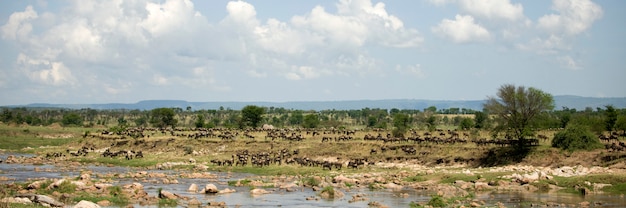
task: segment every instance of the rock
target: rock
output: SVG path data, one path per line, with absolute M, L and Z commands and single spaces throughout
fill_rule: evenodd
M 203 193 L 208 194 L 214 194 L 219 192 L 218 188 L 213 184 L 207 184 L 203 190 L 204 190 Z
M 27 186 L 27 189 L 40 189 L 42 184 L 46 182 L 46 180 L 42 180 L 40 181 L 36 181 L 32 183 Z
M 264 189 L 260 189 L 256 188 L 254 190 L 253 188 L 250 192 L 251 194 L 255 196 L 257 195 L 261 195 L 270 193 L 270 192 Z
M 381 208 L 385 208 L 389 207 L 387 206 L 375 201 L 371 201 L 373 202 L 369 202 L 368 205 L 368 206 L 372 207 Z
M 209 202 L 208 205 L 210 207 L 226 207 L 226 203 L 222 201 L 223 202 Z
M 473 188 L 474 183 L 473 185 L 471 182 L 467 182 L 462 180 L 456 180 L 454 184 L 458 187 L 465 190 Z
M 64 203 L 60 202 L 53 198 L 45 195 L 26 194 L 24 195 L 18 195 L 18 197 L 25 197 L 29 199 L 33 202 L 41 204 L 44 206 L 49 205 L 47 206 L 56 207 L 63 207 L 64 205 Z
M 470 205 L 472 207 L 480 207 L 481 205 L 477 202 L 471 202 Z
M 98 201 L 97 204 L 104 207 L 108 207 L 111 206 L 112 203 L 110 201 L 106 200 L 101 200 L 103 201 Z
M 326 199 L 338 199 L 342 198 L 345 194 L 339 190 L 335 189 L 332 189 L 332 191 L 328 191 L 322 190 L 321 194 L 320 192 L 320 197 Z
M 86 173 L 80 175 L 80 180 L 87 181 L 91 180 L 90 174 Z
M 5 197 L 7 198 L 0 199 L 0 202 L 3 203 L 13 203 L 26 204 L 30 204 L 34 203 L 28 198 L 16 197 Z
M 388 183 L 384 185 L 383 186 L 388 189 L 390 189 L 394 191 L 399 191 L 403 189 L 403 186 L 395 184 L 396 183 L 390 183 L 392 182 Z
M 196 198 L 193 199 L 188 202 L 189 207 L 190 206 L 199 206 L 203 204 Z
M 359 194 L 353 195 L 351 200 L 347 201 L 350 203 L 352 203 L 360 201 L 365 201 L 370 200 L 364 196 L 366 196 L 367 195 L 360 193 Z
M 59 187 L 62 183 L 66 181 L 65 179 L 61 179 L 57 180 L 50 184 L 47 188 L 48 189 L 53 189 Z
M 89 201 L 83 200 L 81 201 L 74 206 L 74 208 L 100 208 L 101 206 L 95 203 Z
M 94 187 L 98 189 L 106 189 L 113 186 L 112 184 L 97 183 L 93 185 L 95 186 Z
M 590 206 L 590 202 L 586 201 L 582 201 L 584 202 L 580 202 L 579 205 L 581 207 L 589 207 Z
M 189 163 L 195 164 L 196 162 L 197 161 L 193 158 L 189 158 Z
M 164 199 L 171 199 L 175 200 L 179 198 L 178 197 L 172 193 L 168 191 L 165 191 L 161 190 L 161 192 L 159 194 L 159 198 Z
M 491 188 L 488 183 L 482 182 L 476 182 L 474 185 L 475 190 L 478 191 L 482 191 L 491 189 Z
M 333 178 L 333 183 L 341 183 L 345 184 L 346 183 L 354 184 L 358 183 L 358 180 L 354 179 L 348 178 L 342 175 L 340 175 Z
M 190 192 L 194 193 L 198 192 L 198 186 L 195 184 L 191 184 L 187 191 Z
M 237 191 L 235 189 L 231 189 L 227 188 L 223 190 L 221 190 L 217 193 L 221 194 L 234 193 Z

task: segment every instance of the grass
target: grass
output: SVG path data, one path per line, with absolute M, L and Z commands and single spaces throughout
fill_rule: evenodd
M 177 200 L 171 199 L 159 199 L 158 204 L 159 207 L 176 207 L 178 204 Z
M 241 185 L 242 186 L 246 186 L 252 182 L 251 180 L 247 179 L 240 179 L 242 180 L 232 181 L 228 181 L 228 185 L 231 186 L 237 186 L 237 184 Z
M 335 192 L 333 187 L 331 186 L 327 186 L 325 187 L 321 190 L 320 194 L 325 193 L 327 193 L 329 197 L 330 199 L 331 197 L 331 199 L 335 197 Z
M 607 184 L 612 184 L 612 186 L 604 187 L 601 191 L 614 194 L 621 194 L 626 193 L 626 174 L 595 174 L 597 175 L 592 175 L 569 177 L 562 177 L 556 176 L 553 178 L 554 184 L 565 188 L 562 192 L 581 194 L 580 190 L 577 190 L 577 187 L 585 187 L 589 189 L 589 190 L 593 190 L 593 186 L 589 186 L 584 182 L 588 182 L 592 184 L 596 183 Z
M 307 177 L 302 180 L 304 185 L 311 186 L 311 187 L 314 186 L 320 186 L 318 185 L 322 182 L 318 180 L 313 177 Z
M 404 178 L 403 180 L 407 182 L 420 182 L 427 181 L 427 180 L 424 176 L 416 175 L 417 176 L 412 176 Z

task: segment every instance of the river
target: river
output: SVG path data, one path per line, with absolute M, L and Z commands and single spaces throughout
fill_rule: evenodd
M 341 199 L 330 200 L 320 199 L 319 194 L 310 188 L 298 187 L 288 193 L 285 189 L 271 188 L 265 188 L 272 193 L 256 196 L 251 195 L 249 187 L 235 187 L 227 185 L 229 181 L 256 177 L 250 174 L 240 173 L 210 172 L 217 178 L 208 179 L 178 178 L 178 184 L 162 184 L 160 178 L 113 178 L 113 185 L 121 185 L 140 182 L 149 195 L 156 196 L 159 188 L 173 193 L 192 198 L 196 198 L 204 204 L 211 202 L 225 202 L 229 207 L 237 205 L 244 207 L 368 207 L 368 203 L 374 201 L 390 207 L 409 207 L 410 202 L 428 202 L 434 193 L 427 191 L 408 188 L 394 191 L 388 190 L 371 190 L 364 188 L 338 189 L 346 194 Z M 475 197 L 478 201 L 482 201 L 488 206 L 492 206 L 499 202 L 508 207 L 527 207 L 533 204 L 577 204 L 584 201 L 590 202 L 591 207 L 626 207 L 626 200 L 623 195 L 598 194 L 583 196 L 575 194 L 561 193 L 519 192 L 476 192 Z M 122 167 L 113 167 L 89 165 L 78 167 L 61 167 L 50 165 L 13 164 L 0 163 L 0 177 L 5 177 L 6 181 L 0 181 L 0 183 L 25 182 L 34 180 L 49 179 L 72 178 L 79 176 L 81 171 L 92 171 L 92 179 L 97 179 L 97 175 L 124 174 L 142 171 L 163 173 L 169 176 L 177 176 L 184 172 L 176 170 L 150 170 Z M 205 194 L 190 193 L 186 191 L 191 184 L 196 184 L 201 188 L 210 183 L 216 185 L 220 191 L 226 188 L 235 189 L 235 193 L 209 195 Z M 364 194 L 368 200 L 353 202 L 349 202 L 355 194 Z M 8 153 L 0 154 L 0 159 L 5 160 Z M 156 207 L 136 205 L 134 207 Z M 307 200 L 307 198 L 315 198 L 318 200 Z M 18 156 L 30 156 L 28 155 L 20 155 L 12 154 Z

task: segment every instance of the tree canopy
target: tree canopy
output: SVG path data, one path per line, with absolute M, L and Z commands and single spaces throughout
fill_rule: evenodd
M 507 84 L 500 87 L 497 93 L 497 97 L 489 97 L 483 107 L 490 113 L 496 115 L 498 121 L 497 125 L 494 129 L 496 133 L 503 132 L 510 138 L 519 140 L 519 144 L 526 144 L 525 140 L 525 136 L 529 136 L 534 134 L 534 130 L 529 125 L 541 112 L 553 110 L 554 106 L 553 96 L 536 88 L 520 86 L 517 87 L 511 84 Z
M 161 128 L 166 127 L 175 127 L 178 121 L 174 118 L 176 114 L 173 108 L 156 108 L 151 111 L 151 117 L 150 122 L 153 126 Z
M 250 126 L 254 128 L 258 127 L 259 123 L 262 121 L 262 116 L 265 112 L 265 109 L 261 107 L 253 105 L 248 105 L 243 108 L 241 112 L 242 114 L 242 120 L 245 126 Z

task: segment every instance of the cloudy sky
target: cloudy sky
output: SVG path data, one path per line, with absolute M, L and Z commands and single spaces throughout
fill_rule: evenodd
M 141 100 L 162 99 L 177 99 L 191 101 L 325 101 L 373 99 L 420 99 L 475 100 L 494 95 L 501 84 L 513 84 L 539 88 L 554 95 L 573 95 L 599 97 L 626 97 L 626 1 L 616 0 L 599 1 L 581 0 L 524 1 L 508 0 L 461 0 L 381 1 L 359 0 L 299 1 L 267 0 L 233 1 L 133 0 L 27 1 L 3 1 L 0 10 L 0 105 L 39 103 L 133 103 Z

